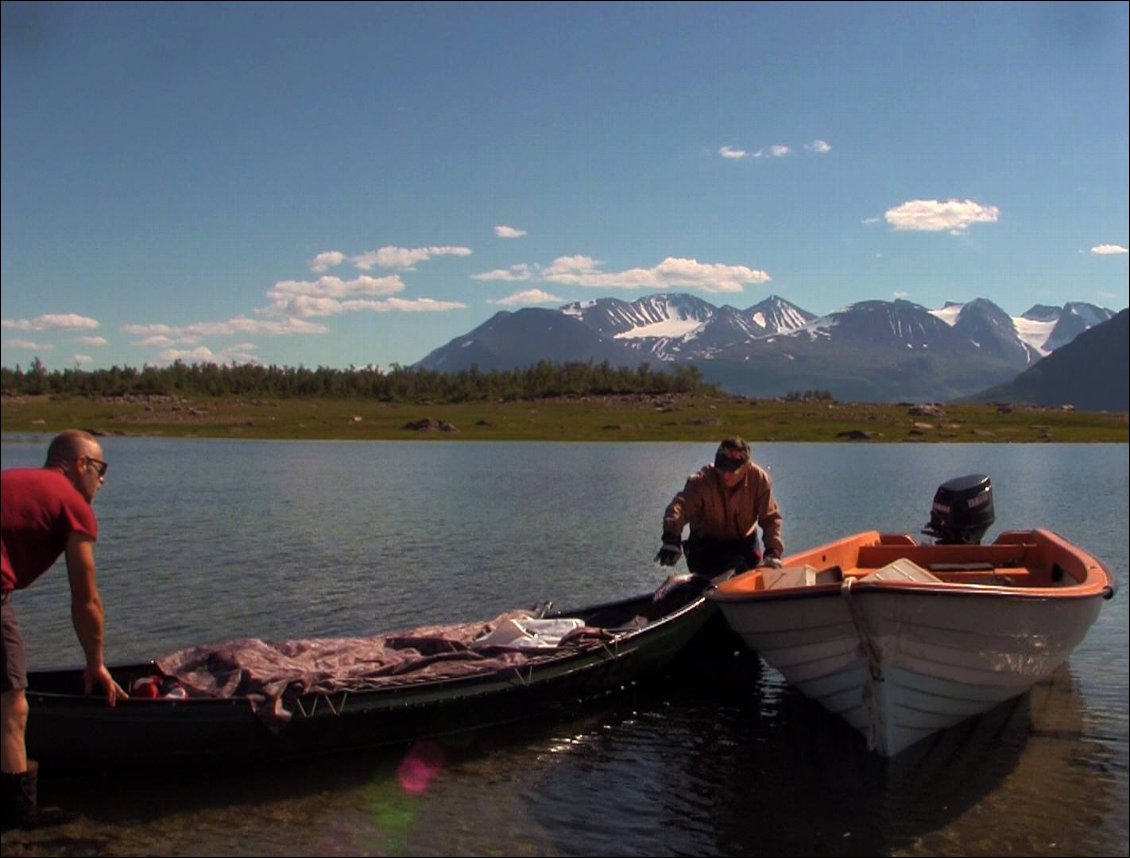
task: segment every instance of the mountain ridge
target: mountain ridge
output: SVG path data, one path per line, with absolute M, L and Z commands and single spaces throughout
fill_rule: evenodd
M 1059 308 L 1036 304 L 1020 316 L 1011 316 L 986 298 L 930 309 L 909 301 L 864 300 L 820 317 L 774 294 L 746 308 L 715 305 L 687 293 L 663 293 L 628 301 L 612 297 L 567 303 L 556 310 L 530 308 L 500 312 L 478 328 L 427 355 L 415 367 L 442 371 L 512 369 L 541 362 L 593 361 L 632 366 L 648 363 L 658 369 L 681 363 L 697 367 L 706 380 L 731 393 L 758 398 L 778 397 L 807 390 L 823 390 L 844 401 L 956 400 L 1008 382 L 1084 332 L 1116 315 L 1108 309 L 1083 302 L 1069 302 Z

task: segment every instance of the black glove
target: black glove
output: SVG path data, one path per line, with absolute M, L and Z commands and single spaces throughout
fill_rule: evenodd
M 664 566 L 674 566 L 678 561 L 682 555 L 682 549 L 681 542 L 672 542 L 664 541 L 661 547 L 655 557 L 655 561 Z
M 780 558 L 774 553 L 766 553 L 760 565 L 768 568 L 779 569 L 783 566 L 782 565 Z

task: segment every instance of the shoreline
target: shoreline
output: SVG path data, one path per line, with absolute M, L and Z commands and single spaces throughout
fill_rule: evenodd
M 2 433 L 53 434 L 67 428 L 82 428 L 103 436 L 132 436 L 315 440 L 379 440 L 709 442 L 734 434 L 753 442 L 943 443 L 1127 443 L 1130 437 L 1126 412 L 1093 412 L 1015 404 L 968 405 L 897 403 L 846 403 L 829 400 L 757 400 L 727 395 L 679 394 L 590 396 L 461 403 L 393 403 L 364 399 L 277 399 L 229 397 L 213 398 L 165 396 L 91 397 L 3 397 L 0 401 Z

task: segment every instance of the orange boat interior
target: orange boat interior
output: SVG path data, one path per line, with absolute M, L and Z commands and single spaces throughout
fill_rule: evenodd
M 1099 593 L 1111 586 L 1110 574 L 1099 561 L 1054 533 L 1046 530 L 1004 532 L 991 544 L 953 545 L 920 544 L 909 535 L 868 531 L 783 558 L 782 570 L 756 569 L 737 576 L 719 587 L 718 594 L 735 596 L 761 591 L 838 584 L 848 579 L 875 585 L 936 588 L 940 585 L 985 585 L 1030 591 L 1047 591 L 1063 596 L 1066 588 L 1079 595 Z

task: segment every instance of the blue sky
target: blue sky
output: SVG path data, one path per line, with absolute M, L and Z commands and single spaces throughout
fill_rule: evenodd
M 49 369 L 166 365 L 174 360 L 338 367 L 408 365 L 502 311 L 606 297 L 628 300 L 662 292 L 690 292 L 714 304 L 746 308 L 774 293 L 819 315 L 861 300 L 905 298 L 933 309 L 983 296 L 1015 316 L 1034 305 L 1086 301 L 1119 311 L 1128 301 L 1128 3 L 1108 3 L 152 3 L 2 3 L 2 363 L 11 369 L 38 357 Z

